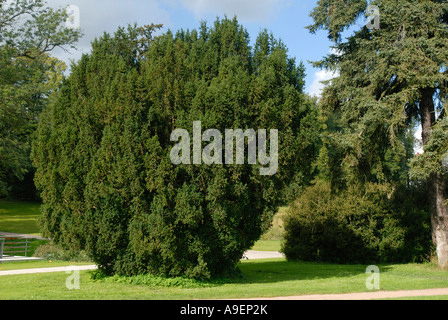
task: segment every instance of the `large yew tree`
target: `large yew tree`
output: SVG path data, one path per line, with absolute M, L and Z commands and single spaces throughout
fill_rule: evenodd
M 328 36 L 334 43 L 334 52 L 315 65 L 339 72 L 337 77 L 325 88 L 321 102 L 322 111 L 327 114 L 337 115 L 341 131 L 333 137 L 344 147 L 348 158 L 363 178 L 369 180 L 367 172 L 384 159 L 384 151 L 388 145 L 397 146 L 400 131 L 413 124 L 412 119 L 418 119 L 421 124 L 425 154 L 413 160 L 414 169 L 426 178 L 428 199 L 430 204 L 433 240 L 437 249 L 438 260 L 441 267 L 448 267 L 448 214 L 443 159 L 447 150 L 444 111 L 447 94 L 448 28 L 448 4 L 444 1 L 405 1 L 399 0 L 389 1 L 372 1 L 368 3 L 364 0 L 347 1 L 341 0 L 319 0 L 311 14 L 315 23 L 308 27 L 312 33 L 322 29 L 328 31 Z M 359 27 L 363 17 L 369 14 L 368 5 L 377 6 L 379 14 L 375 17 L 379 23 L 376 28 Z M 348 37 L 344 38 L 343 33 L 350 29 L 355 31 Z
M 56 102 L 43 113 L 34 147 L 34 162 L 37 167 L 36 180 L 44 201 L 42 223 L 44 233 L 65 247 L 74 250 L 86 249 L 104 272 L 122 274 L 148 273 L 199 278 L 219 276 L 232 272 L 246 250 L 250 248 L 269 225 L 273 216 L 289 192 L 310 181 L 312 174 L 311 162 L 316 153 L 316 108 L 306 100 L 303 91 L 304 67 L 288 56 L 286 46 L 266 32 L 261 32 L 253 48 L 247 32 L 236 20 L 222 19 L 209 28 L 204 22 L 199 30 L 169 32 L 154 39 L 152 34 L 158 26 L 121 28 L 112 36 L 107 34 L 93 42 L 91 54 L 83 56 L 64 83 Z M 171 134 L 177 129 L 186 129 L 193 138 L 193 123 L 201 120 L 202 130 L 217 129 L 224 135 L 226 129 L 278 129 L 279 147 L 278 172 L 272 176 L 260 176 L 260 165 L 244 164 L 174 164 L 169 154 L 177 142 L 171 142 Z

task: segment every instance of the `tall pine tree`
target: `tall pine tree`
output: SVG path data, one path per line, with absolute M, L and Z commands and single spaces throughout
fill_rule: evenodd
M 312 33 L 322 28 L 328 32 L 328 36 L 334 43 L 335 51 L 315 65 L 340 73 L 324 91 L 321 106 L 324 113 L 337 115 L 340 131 L 336 138 L 343 147 L 345 154 L 350 154 L 351 164 L 362 178 L 369 180 L 368 174 L 374 165 L 384 162 L 388 146 L 397 147 L 400 140 L 396 137 L 417 118 L 421 123 L 423 144 L 427 152 L 438 152 L 439 157 L 432 157 L 434 165 L 425 167 L 428 188 L 427 192 L 431 213 L 433 240 L 437 248 L 438 261 L 441 267 L 448 268 L 448 221 L 447 198 L 443 165 L 440 155 L 446 153 L 447 147 L 446 139 L 441 141 L 441 135 L 434 135 L 435 130 L 442 133 L 443 127 L 436 125 L 443 119 L 447 92 L 448 30 L 448 4 L 443 1 L 404 1 L 400 0 L 388 1 L 371 1 L 370 5 L 378 6 L 379 12 L 379 28 L 357 27 L 352 35 L 345 39 L 342 34 L 369 13 L 367 1 L 320 0 L 311 14 L 315 23 L 308 27 Z M 414 166 L 419 162 L 413 161 Z

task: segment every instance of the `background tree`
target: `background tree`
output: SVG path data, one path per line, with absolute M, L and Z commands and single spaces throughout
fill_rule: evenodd
M 171 276 L 182 275 L 198 278 L 219 276 L 232 272 L 245 251 L 250 248 L 271 223 L 273 215 L 295 187 L 309 182 L 312 178 L 311 161 L 315 156 L 314 134 L 317 111 L 313 104 L 305 101 L 303 93 L 304 67 L 288 56 L 286 46 L 266 32 L 261 32 L 254 47 L 250 47 L 248 33 L 237 20 L 218 19 L 211 28 L 202 22 L 200 30 L 169 32 L 153 39 L 152 34 L 159 26 L 121 28 L 112 36 L 106 34 L 92 43 L 92 54 L 84 55 L 64 84 L 56 102 L 44 112 L 34 147 L 34 162 L 37 168 L 36 180 L 44 201 L 42 221 L 44 233 L 70 250 L 86 249 L 104 272 L 123 274 L 153 273 Z M 275 176 L 260 176 L 259 165 L 238 165 L 173 165 L 169 155 L 174 145 L 170 140 L 171 133 L 178 128 L 187 129 L 192 137 L 193 121 L 201 121 L 203 130 L 212 128 L 224 133 L 226 129 L 279 129 L 279 170 Z
M 65 67 L 64 63 L 49 55 L 51 51 L 58 47 L 73 46 L 80 36 L 80 31 L 66 28 L 64 24 L 67 16 L 64 9 L 54 10 L 45 6 L 45 2 L 38 0 L 20 0 L 12 1 L 0 0 L 0 197 L 8 195 L 23 197 L 35 197 L 35 191 L 33 177 L 33 169 L 30 158 L 30 138 L 36 127 L 39 115 L 48 102 L 51 95 L 60 85 Z
M 350 185 L 342 191 L 334 192 L 331 183 L 319 178 L 313 185 L 309 187 L 290 205 L 284 218 L 284 237 L 282 245 L 282 251 L 288 260 L 294 260 L 345 264 L 413 263 L 427 261 L 432 252 L 431 230 L 429 213 L 425 209 L 425 195 L 420 188 L 398 186 L 394 191 L 388 183 L 365 183 L 361 189 L 356 185 Z
M 442 165 L 441 156 L 446 153 L 447 145 L 436 132 L 443 132 L 444 125 L 437 126 L 437 122 L 442 120 L 445 114 L 443 110 L 446 99 L 446 86 L 447 80 L 446 63 L 448 56 L 448 36 L 447 32 L 448 4 L 441 1 L 371 1 L 371 5 L 377 5 L 380 13 L 380 29 L 370 31 L 367 27 L 357 28 L 349 38 L 343 39 L 342 34 L 367 13 L 367 1 L 320 0 L 311 14 L 315 23 L 308 27 L 312 33 L 320 29 L 326 30 L 330 39 L 334 42 L 335 53 L 328 56 L 315 65 L 340 73 L 324 90 L 321 102 L 321 108 L 324 113 L 333 115 L 340 130 L 334 137 L 336 142 L 343 147 L 344 165 L 348 163 L 358 175 L 357 181 L 371 181 L 372 168 L 384 168 L 388 150 L 400 150 L 402 142 L 398 137 L 417 119 L 421 122 L 423 143 L 425 151 L 438 155 L 432 157 L 432 166 L 426 166 L 425 171 L 427 179 L 427 193 L 430 206 L 432 225 L 432 238 L 436 245 L 439 264 L 443 267 L 448 267 L 448 214 L 446 203 L 445 171 Z M 341 166 L 341 159 L 337 165 Z

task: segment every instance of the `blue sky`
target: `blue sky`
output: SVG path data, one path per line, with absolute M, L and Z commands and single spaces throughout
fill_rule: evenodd
M 281 38 L 289 49 L 290 55 L 305 64 L 307 73 L 306 82 L 306 91 L 313 95 L 318 95 L 320 81 L 328 78 L 328 73 L 318 69 L 314 69 L 308 61 L 318 60 L 329 53 L 331 44 L 323 30 L 313 35 L 305 27 L 313 22 L 309 15 L 318 0 L 172 0 L 47 0 L 50 6 L 58 8 L 73 5 L 78 6 L 80 13 L 80 26 L 85 35 L 78 45 L 80 49 L 76 51 L 72 51 L 68 54 L 60 50 L 55 52 L 57 56 L 67 62 L 71 59 L 77 60 L 82 53 L 90 51 L 90 43 L 95 37 L 100 36 L 105 32 L 112 33 L 120 26 L 136 23 L 140 25 L 155 23 L 164 25 L 163 31 L 170 29 L 174 31 L 180 29 L 198 29 L 201 19 L 211 23 L 217 18 L 226 15 L 231 18 L 236 15 L 239 21 L 250 33 L 251 40 L 255 41 L 259 31 L 265 28 L 272 32 L 276 38 Z

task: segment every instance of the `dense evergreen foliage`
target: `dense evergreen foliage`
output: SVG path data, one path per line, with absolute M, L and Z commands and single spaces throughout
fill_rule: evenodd
M 332 53 L 314 64 L 338 74 L 324 89 L 319 105 L 324 126 L 320 156 L 316 165 L 319 169 L 319 178 L 324 181 L 309 189 L 291 208 L 284 251 L 289 254 L 290 258 L 355 261 L 374 257 L 378 261 L 397 260 L 401 261 L 418 260 L 428 255 L 432 248 L 427 238 L 435 245 L 440 267 L 448 267 L 448 221 L 446 185 L 447 123 L 445 110 L 447 77 L 446 66 L 448 47 L 448 4 L 442 1 L 335 1 L 320 0 L 311 13 L 314 23 L 307 28 L 313 33 L 320 29 L 328 31 L 328 38 L 334 42 Z M 417 123 L 421 125 L 424 154 L 415 155 L 413 137 Z M 355 27 L 371 10 L 368 5 L 375 6 L 377 26 L 373 28 L 367 26 Z M 417 188 L 418 194 L 426 193 L 426 199 L 413 198 Z M 416 241 L 408 244 L 409 231 Z M 379 188 L 373 193 L 370 186 L 374 183 Z M 348 29 L 354 30 L 350 36 L 344 37 Z M 395 201 L 399 189 L 401 201 Z M 390 190 L 386 198 L 382 189 Z M 427 223 L 431 225 L 431 232 L 426 227 Z M 376 193 L 375 200 L 370 199 Z
M 371 182 L 392 184 L 425 185 L 429 208 L 431 214 L 432 240 L 436 246 L 439 265 L 448 268 L 448 221 L 446 175 L 446 154 L 448 150 L 446 135 L 446 116 L 447 78 L 446 63 L 448 56 L 448 4 L 442 1 L 371 1 L 369 5 L 376 6 L 378 28 L 356 27 L 353 34 L 344 39 L 343 32 L 352 27 L 369 12 L 367 1 L 335 1 L 320 0 L 311 14 L 315 23 L 308 27 L 312 33 L 322 28 L 328 32 L 328 36 L 334 43 L 334 51 L 315 65 L 338 73 L 325 88 L 320 103 L 320 109 L 329 127 L 323 140 L 324 148 L 320 158 L 326 166 L 325 173 L 334 190 L 343 190 Z M 421 124 L 423 145 L 426 153 L 409 161 L 415 154 L 409 151 L 409 143 L 416 121 Z M 419 178 L 424 180 L 410 182 L 408 178 Z
M 312 179 L 312 162 L 316 155 L 316 107 L 303 94 L 304 67 L 288 56 L 286 46 L 267 32 L 261 32 L 252 49 L 247 33 L 237 21 L 226 18 L 215 22 L 211 28 L 203 22 L 199 30 L 170 32 L 153 39 L 152 34 L 159 26 L 121 28 L 112 36 L 106 34 L 92 43 L 92 51 L 73 66 L 72 73 L 64 82 L 56 101 L 43 112 L 32 154 L 37 168 L 36 181 L 44 202 L 41 222 L 45 235 L 54 238 L 55 242 L 73 250 L 85 249 L 107 273 L 127 274 L 150 273 L 174 276 L 183 275 L 196 278 L 212 277 L 232 272 L 245 250 L 249 249 L 267 228 L 276 210 Z M 258 165 L 204 165 L 174 165 L 170 159 L 170 152 L 174 144 L 169 137 L 176 128 L 186 129 L 192 134 L 193 121 L 201 121 L 203 130 L 212 128 L 224 133 L 226 129 L 279 129 L 279 170 L 274 176 L 261 176 Z
M 337 263 L 360 263 L 365 264 L 422 262 L 430 258 L 432 253 L 431 229 L 429 212 L 425 195 L 421 188 L 415 187 L 402 187 L 396 190 L 385 184 L 368 184 L 362 189 L 350 187 L 342 192 L 333 194 L 330 182 L 319 181 L 314 185 L 309 187 L 290 207 L 285 218 L 285 232 L 282 250 L 289 260 L 313 261 Z

